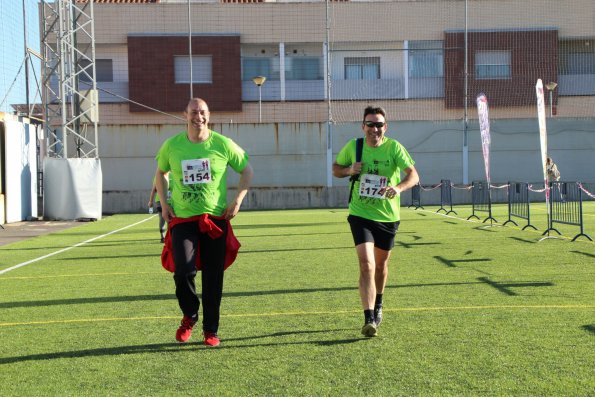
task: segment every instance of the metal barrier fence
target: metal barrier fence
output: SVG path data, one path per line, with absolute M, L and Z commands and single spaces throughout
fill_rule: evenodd
M 414 207 L 415 210 L 420 209 L 418 208 L 425 209 L 422 205 L 421 198 L 421 186 L 418 182 L 418 184 L 414 186 L 411 190 L 411 204 L 407 207 L 409 208 Z
M 483 181 L 472 181 L 472 214 L 466 219 L 468 220 L 474 217 L 480 219 L 476 214 L 476 212 L 487 212 L 488 216 L 482 221 L 484 223 L 489 220 L 497 223 L 497 221 L 492 215 L 491 196 L 490 191 L 490 187 L 487 182 Z
M 513 223 L 516 227 L 518 224 L 511 218 L 514 217 L 525 219 L 528 223 L 521 229 L 524 230 L 529 227 L 538 230 L 535 226 L 531 225 L 530 216 L 529 184 L 525 182 L 509 182 L 508 187 L 508 220 L 503 224 L 504 226 L 509 223 Z
M 582 202 L 582 185 L 577 182 L 564 182 L 556 181 L 549 183 L 550 194 L 548 228 L 544 231 L 543 235 L 549 234 L 550 231 L 555 231 L 560 235 L 561 233 L 554 227 L 554 223 L 558 223 L 570 225 L 579 226 L 580 232 L 571 241 L 575 241 L 578 237 L 583 236 L 592 241 L 594 240 L 588 235 L 584 233 L 584 228 Z
M 440 186 L 441 188 L 440 207 L 436 212 L 444 211 L 446 215 L 453 213 L 456 215 L 459 215 L 453 210 L 452 197 L 452 188 L 451 181 L 442 179 Z M 445 205 L 449 206 L 450 210 L 444 208 Z
M 448 180 L 441 180 L 441 183 L 434 185 L 424 185 L 418 184 L 412 188 L 412 203 L 407 208 L 424 209 L 422 203 L 422 192 L 429 192 L 440 187 L 440 207 L 436 212 L 444 211 L 445 214 L 456 213 L 453 209 L 452 189 L 471 190 L 472 202 L 472 213 L 467 219 L 475 218 L 481 220 L 477 213 L 482 212 L 487 212 L 487 216 L 482 222 L 492 221 L 497 224 L 497 220 L 492 216 L 492 195 L 495 189 L 496 196 L 502 198 L 506 192 L 508 204 L 508 219 L 503 225 L 510 223 L 519 226 L 513 218 L 518 218 L 526 220 L 527 224 L 521 228 L 524 230 L 529 227 L 538 230 L 535 226 L 531 224 L 530 205 L 532 200 L 537 201 L 543 198 L 546 191 L 542 183 L 512 182 L 500 185 L 488 185 L 487 181 L 473 181 L 471 185 L 454 185 Z M 578 237 L 583 236 L 592 241 L 591 237 L 584 232 L 583 201 L 588 200 L 595 200 L 595 194 L 591 193 L 588 188 L 593 189 L 593 184 L 584 184 L 580 182 L 550 182 L 548 187 L 549 193 L 548 226 L 543 235 L 549 234 L 552 230 L 561 235 L 560 231 L 553 227 L 555 223 L 578 226 L 581 230 L 571 241 L 575 241 Z

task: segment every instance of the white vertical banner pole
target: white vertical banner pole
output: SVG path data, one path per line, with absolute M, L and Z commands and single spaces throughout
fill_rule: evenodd
M 490 169 L 490 146 L 491 142 L 490 133 L 490 126 L 488 108 L 488 102 L 487 98 L 485 94 L 482 93 L 477 96 L 476 100 L 477 106 L 481 137 L 482 147 L 485 169 L 486 178 L 488 185 L 488 189 L 491 184 Z
M 538 78 L 536 85 L 537 108 L 539 127 L 542 166 L 544 182 L 546 205 L 548 220 L 548 234 L 550 227 L 551 213 L 549 204 L 550 198 L 547 170 L 547 141 L 546 118 L 543 85 L 542 80 Z

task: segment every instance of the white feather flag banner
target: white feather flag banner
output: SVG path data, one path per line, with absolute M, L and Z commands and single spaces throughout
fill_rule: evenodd
M 538 79 L 536 85 L 537 109 L 539 126 L 539 130 L 540 138 L 542 167 L 544 180 L 544 184 L 546 196 L 546 203 L 549 202 L 548 175 L 547 177 L 547 140 L 546 119 L 544 95 L 543 84 L 541 79 Z
M 477 96 L 476 101 L 477 105 L 480 129 L 481 136 L 482 148 L 484 160 L 486 179 L 489 187 L 491 183 L 490 172 L 490 146 L 491 142 L 490 133 L 490 126 L 488 108 L 488 103 L 487 98 L 485 94 L 482 93 Z

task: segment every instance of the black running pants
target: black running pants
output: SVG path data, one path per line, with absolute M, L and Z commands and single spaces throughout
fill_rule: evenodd
M 188 222 L 175 225 L 171 231 L 173 259 L 176 267 L 174 277 L 178 302 L 183 314 L 190 317 L 198 313 L 200 302 L 196 289 L 195 280 L 196 274 L 195 259 L 198 251 L 201 261 L 201 279 L 203 314 L 203 331 L 217 333 L 220 315 L 220 307 L 223 287 L 224 267 L 226 248 L 227 224 L 225 220 L 212 219 L 213 222 L 223 230 L 223 236 L 213 240 L 207 233 L 200 233 L 197 222 Z

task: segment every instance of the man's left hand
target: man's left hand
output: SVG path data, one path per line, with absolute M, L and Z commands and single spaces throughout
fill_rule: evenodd
M 240 204 L 234 202 L 226 208 L 223 214 L 223 216 L 226 220 L 230 220 L 236 216 L 240 209 Z
M 380 191 L 380 194 L 383 194 L 386 198 L 391 199 L 400 195 L 400 190 L 395 186 L 389 186 Z

